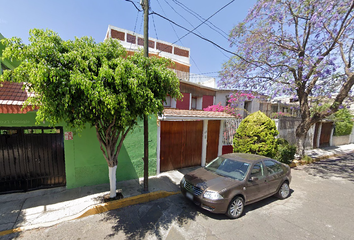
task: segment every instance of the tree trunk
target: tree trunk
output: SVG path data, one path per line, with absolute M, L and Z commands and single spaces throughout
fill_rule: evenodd
M 109 173 L 110 189 L 110 198 L 115 198 L 116 196 L 116 173 L 117 165 L 113 166 L 115 167 L 109 167 Z
M 302 134 L 299 136 L 297 136 L 297 153 L 300 159 L 304 157 L 305 155 L 305 146 L 306 138 L 306 134 Z
M 296 129 L 297 148 L 297 150 L 296 151 L 300 158 L 300 159 L 304 157 L 305 155 L 305 146 L 307 134 L 309 130 L 312 125 L 313 119 L 309 118 L 307 119 L 303 119 Z
M 118 155 L 122 146 L 124 140 L 131 128 L 132 127 L 128 127 L 125 131 L 120 131 L 113 127 L 115 123 L 115 117 L 113 121 L 107 126 L 101 123 L 101 126 L 98 122 L 95 126 L 96 128 L 96 134 L 100 144 L 100 148 L 107 163 L 109 168 L 110 193 L 110 198 L 116 198 L 116 172 L 118 161 Z

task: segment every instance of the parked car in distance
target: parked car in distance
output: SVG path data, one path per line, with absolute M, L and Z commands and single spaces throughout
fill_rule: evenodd
M 180 188 L 183 195 L 204 209 L 214 213 L 220 213 L 225 214 L 231 218 L 237 218 L 241 216 L 244 210 L 244 206 L 261 200 L 270 196 L 275 195 L 281 199 L 287 198 L 290 193 L 291 171 L 289 166 L 267 157 L 252 154 L 238 153 L 232 153 L 219 156 L 207 165 L 206 167 L 197 169 L 189 173 L 185 174 L 180 183 Z

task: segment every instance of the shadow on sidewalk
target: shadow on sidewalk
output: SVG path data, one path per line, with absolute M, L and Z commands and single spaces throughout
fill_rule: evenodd
M 334 177 L 337 177 L 345 179 L 352 181 L 354 181 L 354 153 L 350 153 L 340 157 L 334 157 L 307 165 L 303 167 L 304 171 L 313 176 L 318 176 L 322 178 L 327 179 Z
M 158 239 L 162 239 L 165 235 L 165 231 L 168 231 L 173 223 L 177 223 L 181 225 L 185 224 L 190 220 L 195 220 L 195 218 L 198 213 L 197 211 L 190 211 L 190 209 L 185 203 L 185 198 L 180 194 L 161 199 L 142 204 L 139 204 L 128 207 L 107 212 L 105 217 L 102 221 L 112 224 L 112 233 L 105 238 L 143 239 L 148 236 L 153 236 Z M 149 179 L 149 189 L 155 185 L 156 183 L 161 184 L 159 188 L 167 188 L 171 190 L 179 191 L 179 186 L 168 177 L 166 176 L 162 176 L 158 179 Z
M 1 218 L 0 219 L 0 232 L 16 228 L 19 222 L 20 223 L 21 223 L 25 221 L 25 217 L 23 213 L 20 210 L 25 200 L 21 200 L 23 201 L 13 201 L 9 202 L 1 203 L 0 214 Z M 0 239 L 3 240 L 12 239 L 16 238 L 20 236 L 20 232 L 16 232 L 8 235 L 0 236 Z

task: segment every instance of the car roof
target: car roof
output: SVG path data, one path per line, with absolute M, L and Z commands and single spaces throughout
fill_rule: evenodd
M 254 154 L 240 153 L 229 153 L 231 154 L 227 154 L 221 155 L 221 157 L 229 159 L 234 160 L 251 163 L 264 159 L 270 159 L 267 157 Z

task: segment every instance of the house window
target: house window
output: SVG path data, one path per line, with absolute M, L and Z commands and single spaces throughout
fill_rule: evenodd
M 166 96 L 166 99 L 163 104 L 165 108 L 166 107 L 171 107 L 171 97 L 170 96 Z
M 191 108 L 192 109 L 197 109 L 197 98 L 196 97 L 192 97 Z

